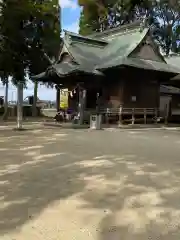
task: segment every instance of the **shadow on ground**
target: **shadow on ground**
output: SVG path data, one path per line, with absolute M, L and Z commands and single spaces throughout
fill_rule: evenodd
M 1 138 L 1 147 L 0 152 L 1 156 L 0 165 L 0 233 L 1 235 L 13 230 L 17 229 L 40 214 L 46 207 L 56 201 L 60 201 L 75 195 L 84 202 L 78 207 L 81 209 L 93 209 L 103 212 L 99 225 L 95 227 L 99 240 L 112 240 L 125 239 L 132 240 L 151 239 L 179 239 L 180 219 L 180 183 L 179 170 L 172 170 L 166 169 L 155 163 L 150 162 L 144 157 L 139 156 L 135 154 L 109 155 L 97 155 L 95 145 L 90 146 L 88 141 L 78 145 L 77 141 L 65 134 L 56 134 L 48 132 L 48 135 L 42 135 L 41 130 L 28 136 L 24 135 L 20 136 L 6 137 Z M 85 150 L 88 146 L 88 155 L 85 154 Z
M 97 166 L 97 160 L 96 162 L 96 166 L 91 177 L 84 176 L 84 179 L 91 182 L 82 197 L 87 201 L 83 208 L 89 208 L 104 209 L 106 213 L 101 222 L 98 229 L 100 240 L 113 239 L 111 240 L 126 239 L 174 239 L 178 239 L 180 232 L 180 205 L 179 201 L 180 193 L 180 179 L 178 170 L 173 172 L 168 170 L 162 170 L 158 169 L 157 165 L 151 163 L 139 164 L 136 162 L 137 156 L 130 156 L 126 155 L 121 158 L 116 158 L 105 156 L 101 159 L 107 158 L 104 160 L 98 159 L 100 166 Z M 91 163 L 91 169 L 93 164 Z M 85 169 L 87 170 L 87 165 Z

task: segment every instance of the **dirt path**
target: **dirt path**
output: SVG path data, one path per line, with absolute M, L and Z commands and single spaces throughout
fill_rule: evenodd
M 112 132 L 104 131 L 72 130 L 42 129 L 32 131 L 13 134 L 9 131 L 0 131 L 0 240 L 59 240 L 63 239 L 70 240 L 74 239 L 81 240 L 132 240 L 165 239 L 179 240 L 180 232 L 180 182 L 179 169 L 180 142 L 179 133 L 170 131 L 116 131 Z

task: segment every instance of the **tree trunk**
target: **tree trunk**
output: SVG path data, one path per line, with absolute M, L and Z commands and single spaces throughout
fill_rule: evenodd
M 23 115 L 23 85 L 22 83 L 18 83 L 17 88 L 17 129 L 20 130 L 22 129 Z
M 7 79 L 5 86 L 5 94 L 4 109 L 3 120 L 7 120 L 8 118 L 8 81 Z
M 33 102 L 32 111 L 32 115 L 33 117 L 37 117 L 37 99 L 38 87 L 38 83 L 36 80 L 34 83 L 34 93 Z

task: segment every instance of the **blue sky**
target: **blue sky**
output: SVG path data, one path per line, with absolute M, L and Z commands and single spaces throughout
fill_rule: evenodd
M 79 27 L 79 23 L 80 9 L 77 3 L 77 0 L 60 0 L 60 4 L 62 11 L 61 15 L 61 19 L 62 29 L 65 29 L 74 32 L 78 32 Z
M 61 8 L 61 21 L 62 29 L 65 29 L 69 31 L 76 32 L 77 34 L 79 27 L 79 23 L 80 9 L 77 3 L 77 0 L 59 0 L 60 2 L 59 1 Z M 56 94 L 55 90 L 45 88 L 43 85 L 39 86 L 38 95 L 39 98 L 43 100 L 55 100 L 56 98 Z M 9 89 L 9 100 L 15 100 L 17 99 L 16 88 L 10 84 Z M 28 96 L 33 94 L 33 84 L 30 80 L 27 85 L 29 89 L 25 89 L 24 92 L 24 99 L 27 95 Z M 0 84 L 0 96 L 4 96 L 5 92 L 5 90 L 2 84 Z

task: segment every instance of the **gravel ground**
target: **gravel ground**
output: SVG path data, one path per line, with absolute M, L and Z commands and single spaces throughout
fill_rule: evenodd
M 18 132 L 6 130 L 0 130 L 0 240 L 59 240 L 63 239 L 70 240 L 74 239 L 79 240 L 156 240 L 160 239 L 167 240 L 179 240 L 180 234 L 180 130 L 114 130 L 94 131 L 79 129 L 62 129 L 45 127 L 28 131 Z

